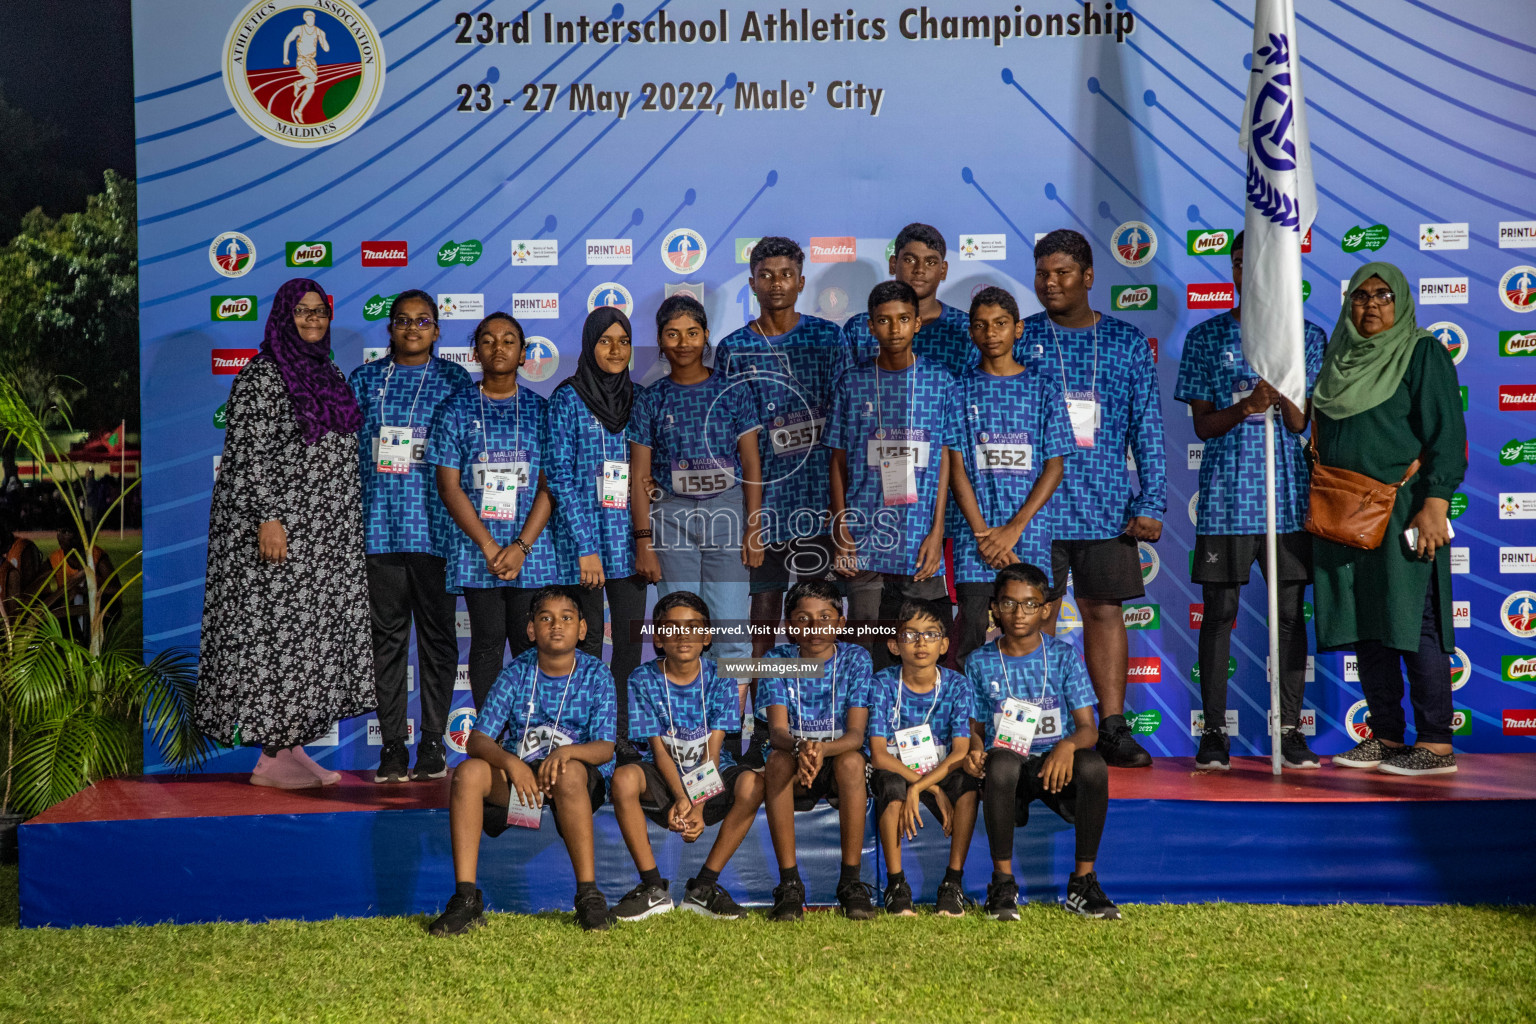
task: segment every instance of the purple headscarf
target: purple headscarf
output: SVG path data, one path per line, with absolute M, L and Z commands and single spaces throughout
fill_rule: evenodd
M 329 322 L 324 339 L 315 343 L 304 342 L 299 335 L 293 312 L 305 294 L 312 291 L 324 298 L 327 294 L 323 287 L 310 279 L 293 279 L 282 285 L 276 293 L 265 327 L 265 336 L 256 359 L 265 359 L 275 363 L 287 388 L 297 423 L 306 444 L 315 445 L 329 432 L 356 433 L 362 428 L 362 414 L 343 374 L 332 364 Z

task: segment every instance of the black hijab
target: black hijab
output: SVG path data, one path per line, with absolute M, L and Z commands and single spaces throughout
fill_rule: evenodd
M 595 347 L 604 332 L 617 322 L 632 337 L 630 321 L 623 312 L 613 307 L 604 306 L 591 311 L 583 326 L 582 348 L 575 373 L 560 385 L 572 387 L 592 413 L 610 434 L 623 433 L 629 419 L 633 401 L 634 385 L 628 372 L 610 373 L 600 369 L 595 358 Z

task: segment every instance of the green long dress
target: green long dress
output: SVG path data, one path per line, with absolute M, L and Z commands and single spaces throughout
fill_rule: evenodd
M 1438 580 L 1440 643 L 1446 653 L 1454 651 L 1449 548 L 1441 547 L 1432 562 L 1411 556 L 1401 536 L 1428 497 L 1449 500 L 1464 478 L 1467 465 L 1465 424 L 1456 373 L 1451 357 L 1440 342 L 1426 333 L 1417 340 L 1406 374 L 1393 396 L 1378 406 L 1339 421 L 1318 413 L 1319 443 L 1322 463 L 1363 473 L 1383 482 L 1396 483 L 1416 456 L 1422 459 L 1420 471 L 1399 491 L 1385 539 L 1379 548 L 1367 552 L 1314 537 L 1314 593 L 1318 650 L 1347 647 L 1372 639 L 1399 651 L 1418 651 L 1426 591 L 1433 572 Z

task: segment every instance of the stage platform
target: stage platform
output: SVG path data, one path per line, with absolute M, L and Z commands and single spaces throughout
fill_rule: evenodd
M 1111 770 L 1111 808 L 1097 868 L 1105 891 L 1119 903 L 1228 901 L 1293 904 L 1491 902 L 1536 903 L 1536 754 L 1462 754 L 1457 775 L 1411 779 L 1332 768 L 1272 776 L 1267 760 L 1235 758 L 1231 773 L 1195 772 L 1191 758 L 1167 758 L 1144 770 Z M 105 781 L 24 824 L 19 830 L 21 923 L 28 927 L 416 914 L 437 912 L 452 892 L 446 781 L 380 787 L 354 772 L 333 788 L 288 792 L 250 787 L 244 775 L 136 778 Z M 515 829 L 482 844 L 480 883 L 493 910 L 569 910 L 575 882 L 549 813 L 539 831 Z M 1073 830 L 1038 802 L 1014 839 L 1023 899 L 1059 901 L 1072 865 Z M 831 903 L 838 869 L 837 814 L 824 803 L 797 818 L 798 857 L 812 903 Z M 744 905 L 767 906 L 778 870 L 762 815 L 721 880 Z M 904 867 L 920 902 L 930 903 L 947 861 L 948 842 L 933 821 L 906 851 Z M 598 883 L 614 901 L 637 880 L 609 807 L 598 814 Z M 701 864 L 715 829 L 690 846 L 652 825 L 658 863 L 680 899 L 684 882 Z M 979 900 L 991 873 L 984 831 L 979 823 L 966 865 L 966 890 Z M 885 876 L 870 820 L 864 851 L 864 878 L 882 888 Z

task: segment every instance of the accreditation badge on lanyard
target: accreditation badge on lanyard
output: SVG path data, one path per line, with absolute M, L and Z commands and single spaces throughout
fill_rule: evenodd
M 915 504 L 918 500 L 916 470 L 928 468 L 931 450 L 926 429 L 888 429 L 880 428 L 875 430 L 867 445 L 867 466 L 879 469 L 883 501 L 886 506 Z
M 541 814 L 542 808 L 536 804 L 525 803 L 517 790 L 513 788 L 510 793 L 510 798 L 507 810 L 507 818 L 508 824 L 518 827 L 538 830 L 541 825 Z
M 1095 446 L 1095 434 L 1101 423 L 1101 407 L 1094 389 L 1067 392 L 1065 397 L 1070 420 L 1077 446 L 1081 448 L 1091 448 Z
M 1003 701 L 1002 707 L 996 718 L 994 747 L 1010 750 L 1022 757 L 1027 757 L 1039 725 L 1041 709 L 1036 704 L 1010 696 Z
M 376 470 L 381 473 L 403 474 L 409 472 L 414 464 L 422 460 L 417 453 L 417 443 L 412 426 L 386 426 L 381 427 L 377 442 L 376 463 Z
M 483 452 L 474 467 L 475 487 L 480 493 L 480 517 L 486 520 L 503 521 L 516 520 L 519 489 L 528 487 L 531 479 L 531 463 L 528 451 L 503 449 Z
M 895 730 L 894 743 L 895 748 L 892 752 L 906 767 L 919 775 L 923 775 L 937 767 L 941 759 L 938 747 L 933 737 L 930 725 L 926 722 L 916 726 Z

